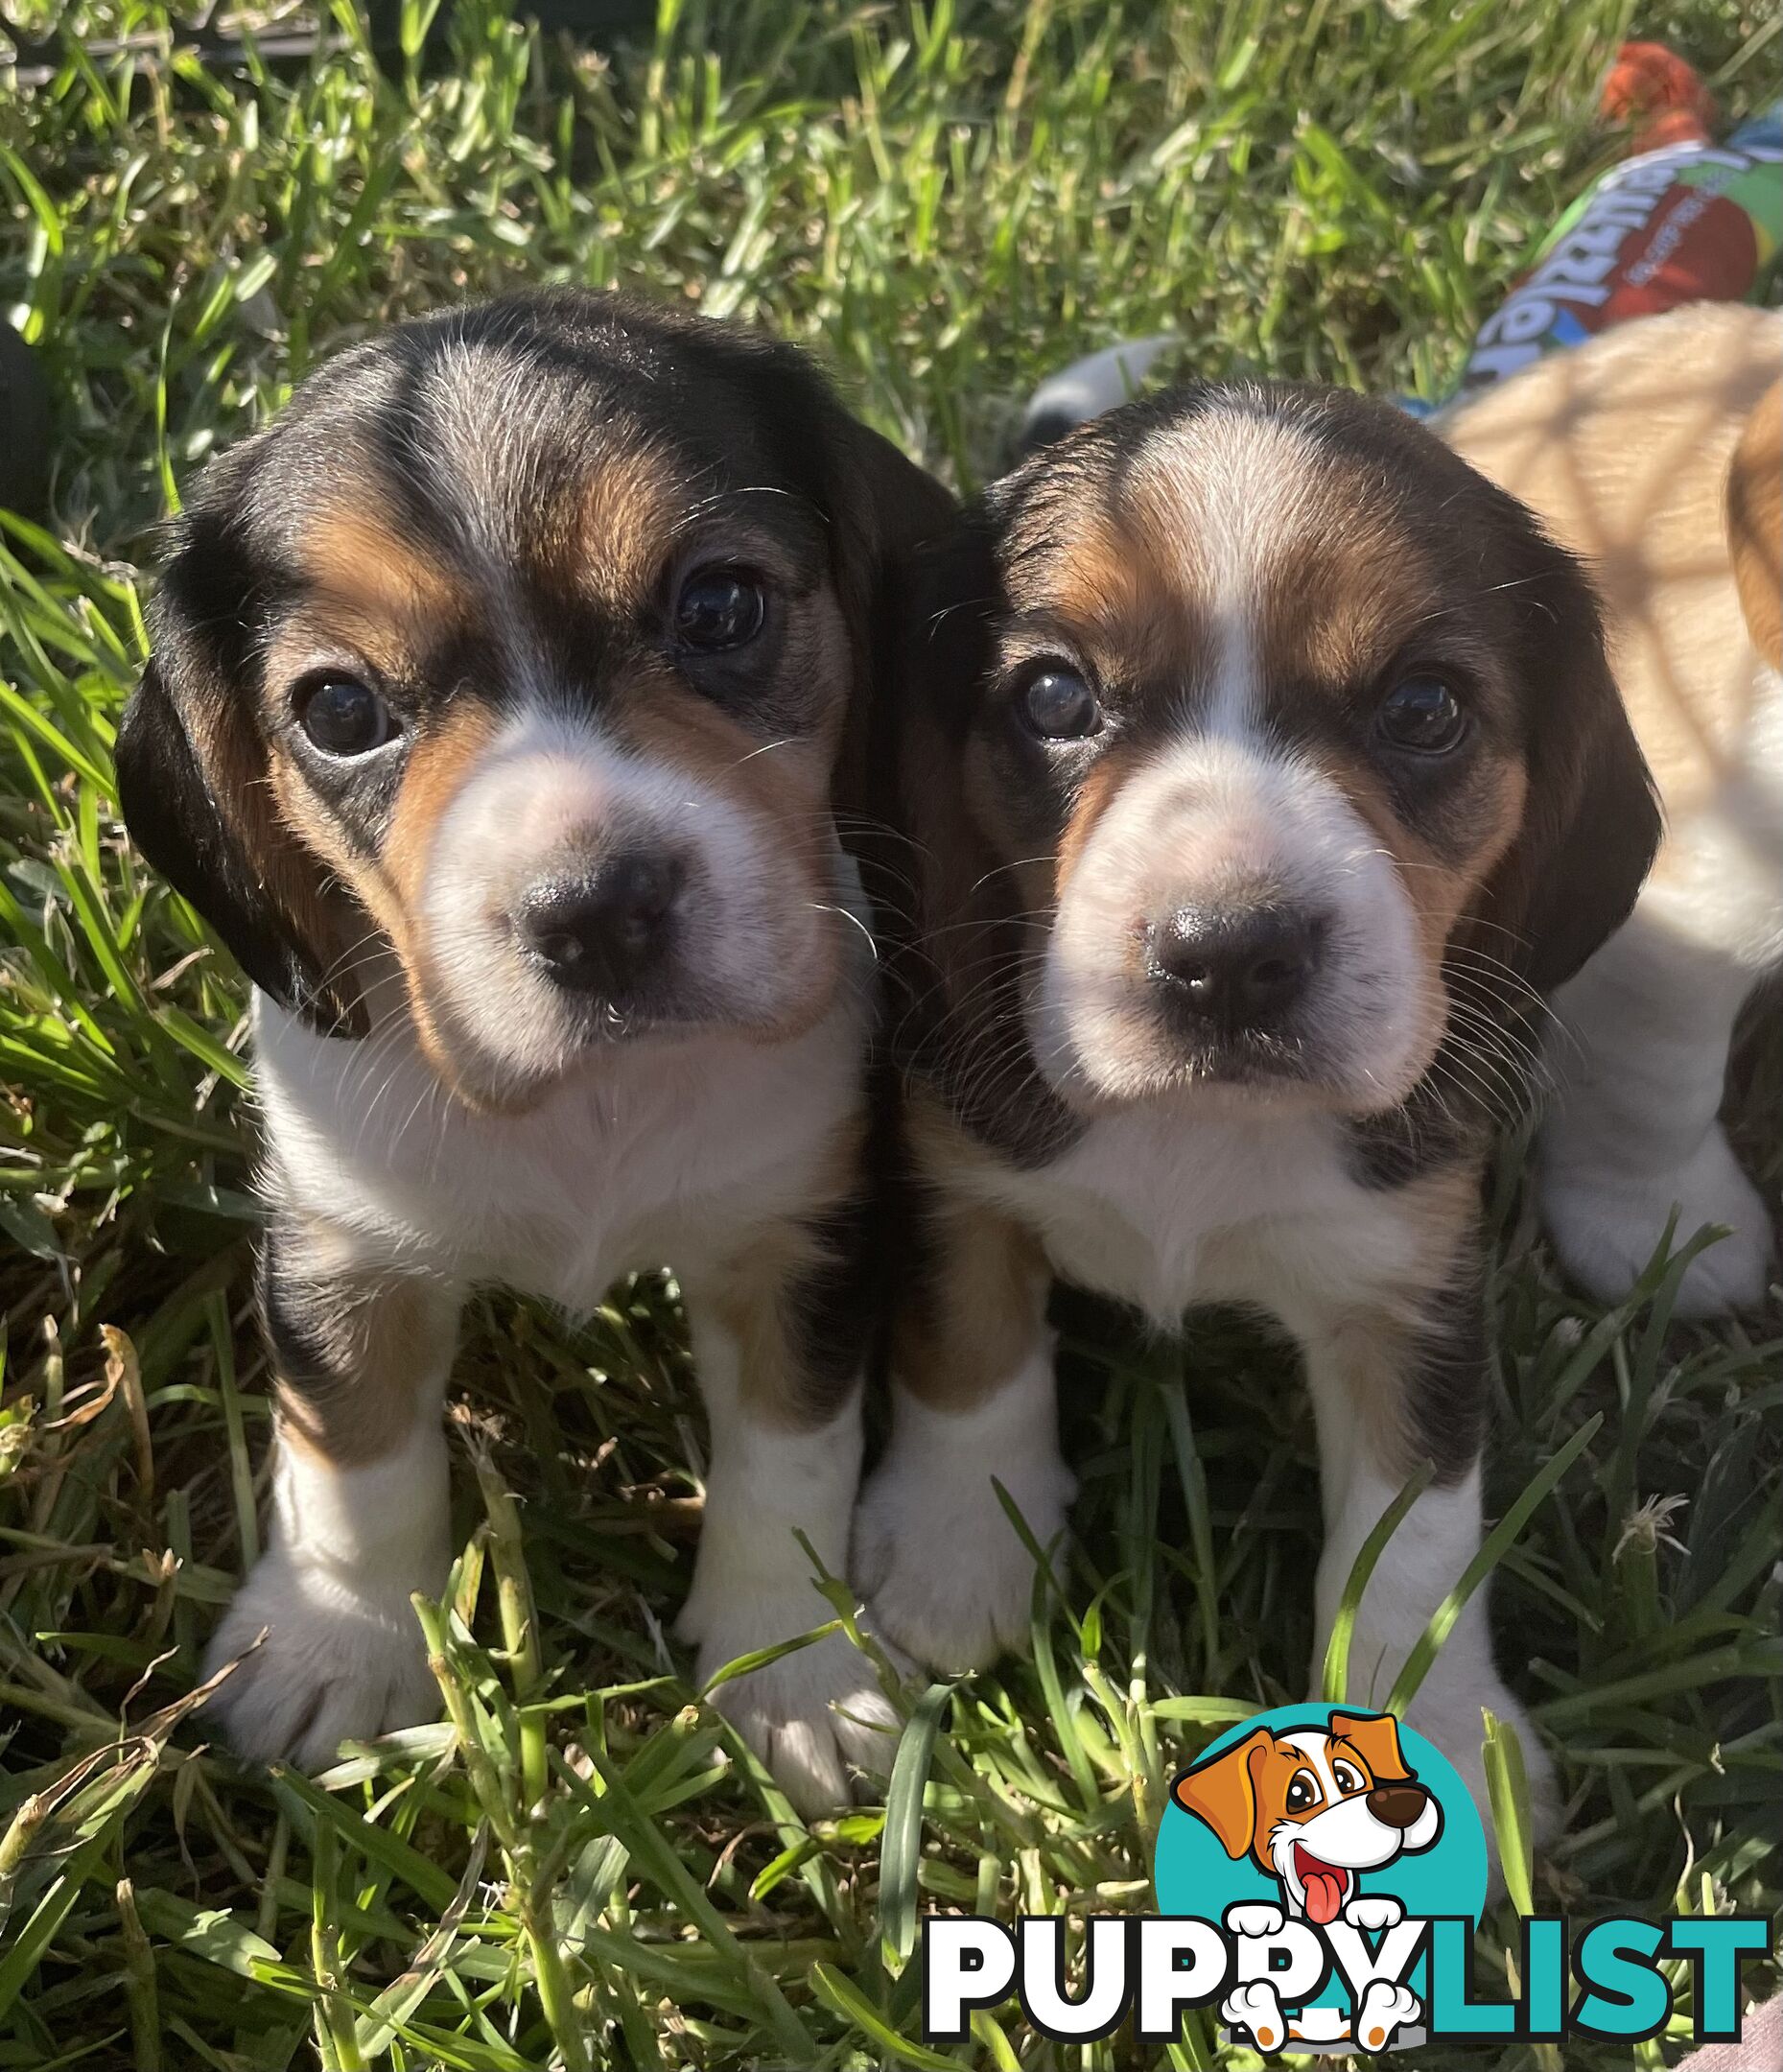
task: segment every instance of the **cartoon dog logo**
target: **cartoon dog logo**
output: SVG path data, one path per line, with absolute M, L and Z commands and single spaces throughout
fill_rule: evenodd
M 1287 1918 L 1371 1931 L 1391 1928 L 1404 1917 L 1396 1897 L 1359 1891 L 1361 1876 L 1433 1847 L 1443 1829 L 1441 1805 L 1405 1762 L 1395 1718 L 1335 1710 L 1325 1727 L 1279 1731 L 1264 1727 L 1178 1777 L 1171 1790 L 1175 1802 L 1208 1826 L 1232 1861 L 1247 1857 L 1279 1883 L 1284 1907 L 1243 1903 L 1227 1910 L 1226 1924 L 1236 1937 L 1278 1934 Z M 1292 2035 L 1314 2037 L 1284 2019 L 1277 1991 L 1265 1979 L 1238 1987 L 1221 2006 L 1227 2022 L 1247 2028 L 1262 2050 L 1279 2049 Z M 1382 1984 L 1371 1988 L 1354 2014 L 1353 2036 L 1369 2049 L 1382 2049 L 1396 2028 L 1419 2018 L 1422 2010 L 1407 1989 Z

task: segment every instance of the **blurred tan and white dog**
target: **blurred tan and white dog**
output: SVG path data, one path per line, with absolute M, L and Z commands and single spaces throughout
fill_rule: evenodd
M 1632 916 L 1556 999 L 1560 1034 L 1551 1048 L 1556 1095 L 1540 1147 L 1544 1210 L 1557 1248 L 1580 1283 L 1607 1301 L 1624 1296 L 1652 1257 L 1675 1208 L 1677 1242 L 1710 1223 L 1732 1231 L 1690 1263 L 1677 1307 L 1701 1315 L 1762 1302 L 1774 1254 L 1770 1205 L 1739 1166 L 1719 1118 L 1730 1036 L 1743 1008 L 1783 957 L 1783 313 L 1708 303 L 1626 326 L 1577 351 L 1549 358 L 1440 426 L 1460 454 L 1537 510 L 1558 540 L 1592 564 L 1605 604 L 1615 672 L 1665 810 L 1666 836 Z

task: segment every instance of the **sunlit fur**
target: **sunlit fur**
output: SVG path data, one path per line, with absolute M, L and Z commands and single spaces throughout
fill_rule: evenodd
M 1620 1301 L 1647 1266 L 1674 1214 L 1678 1244 L 1711 1224 L 1728 1233 L 1691 1259 L 1676 1292 L 1679 1314 L 1707 1314 L 1761 1305 L 1775 1271 L 1774 1205 L 1743 1170 L 1720 1120 L 1730 1039 L 1748 1001 L 1783 965 L 1783 315 L 1712 302 L 1618 329 L 1574 353 L 1554 355 L 1450 415 L 1442 428 L 1462 454 L 1537 509 L 1559 537 L 1597 567 L 1627 706 L 1665 804 L 1666 836 L 1633 916 L 1559 999 L 1560 1030 L 1551 1046 L 1556 1095 L 1540 1146 L 1543 1211 L 1568 1270 L 1606 1302 Z

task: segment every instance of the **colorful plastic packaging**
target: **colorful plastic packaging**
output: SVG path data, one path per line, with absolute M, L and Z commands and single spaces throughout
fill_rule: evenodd
M 1642 153 L 1608 171 L 1568 209 L 1541 248 L 1537 264 L 1479 333 L 1461 382 L 1464 395 L 1508 376 L 1547 352 L 1570 347 L 1618 323 L 1695 300 L 1748 298 L 1783 242 L 1783 103 L 1739 128 L 1723 145 L 1694 137 Z

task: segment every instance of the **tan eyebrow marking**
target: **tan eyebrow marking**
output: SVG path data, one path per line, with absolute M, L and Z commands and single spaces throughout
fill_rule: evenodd
M 458 589 L 446 572 L 409 542 L 366 512 L 335 510 L 324 514 L 304 532 L 300 552 L 306 572 L 330 601 L 365 616 L 388 619 L 418 628 L 453 610 L 459 602 Z
M 640 437 L 637 442 L 603 456 L 566 506 L 553 544 L 562 574 L 597 600 L 612 609 L 635 609 L 653 591 L 673 551 L 686 487 L 660 450 Z

